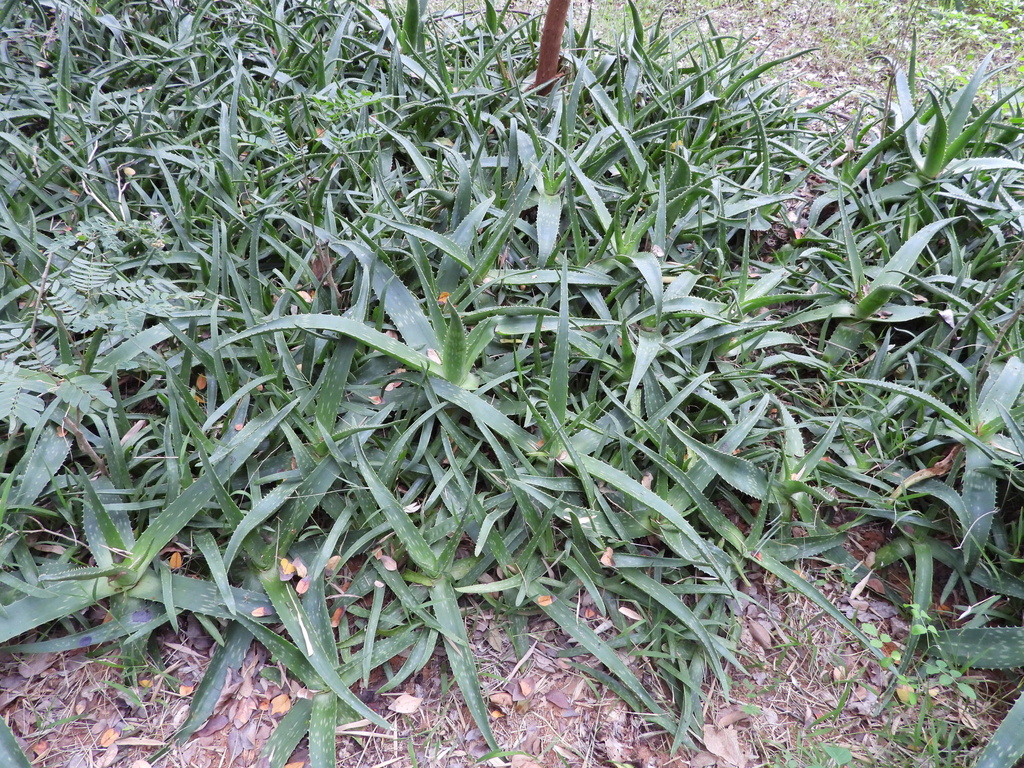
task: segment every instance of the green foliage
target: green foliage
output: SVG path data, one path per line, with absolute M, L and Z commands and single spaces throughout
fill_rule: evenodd
M 979 102 L 986 69 L 958 93 L 934 87 L 921 99 L 911 71 L 891 109 L 864 110 L 844 134 L 827 123 L 827 107 L 805 108 L 760 78 L 774 67 L 712 29 L 684 34 L 642 29 L 638 13 L 620 39 L 604 45 L 583 34 L 565 54 L 569 75 L 549 97 L 526 92 L 539 30 L 490 11 L 482 26 L 326 1 L 279 6 L 256 1 L 229 3 L 7 5 L 0 119 L 0 248 L 3 252 L 0 483 L 3 640 L 22 653 L 122 640 L 130 651 L 185 610 L 199 615 L 223 641 L 182 735 L 198 729 L 251 640 L 258 640 L 318 697 L 291 712 L 267 750 L 281 760 L 306 733 L 318 765 L 331 765 L 333 725 L 362 717 L 382 723 L 350 690 L 380 667 L 394 690 L 441 648 L 478 727 L 493 741 L 463 611 L 481 603 L 521 624 L 523 614 L 547 614 L 574 642 L 564 655 L 592 654 L 603 666 L 600 680 L 686 745 L 700 729 L 705 681 L 728 686 L 735 639 L 734 586 L 747 568 L 765 567 L 872 648 L 871 640 L 787 563 L 808 556 L 854 566 L 840 544 L 849 527 L 877 518 L 901 524 L 884 558 L 913 557 L 916 605 L 930 610 L 933 559 L 950 567 L 948 589 L 1024 598 L 1020 572 L 1021 334 L 1021 104 L 1012 94 L 995 110 Z M 577 608 L 584 595 L 616 631 L 598 634 Z M 306 563 L 303 593 L 279 573 L 281 561 Z M 197 553 L 186 575 L 169 568 L 167 549 Z M 114 621 L 91 628 L 83 611 L 102 602 Z M 660 687 L 639 676 L 640 663 L 659 673 Z M 835 507 L 853 523 L 829 525 Z

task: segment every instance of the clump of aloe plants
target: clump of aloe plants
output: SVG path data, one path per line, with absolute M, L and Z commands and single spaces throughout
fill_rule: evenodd
M 705 683 L 728 686 L 736 639 L 729 601 L 748 568 L 766 568 L 870 646 L 867 638 L 786 562 L 810 555 L 851 565 L 824 506 L 900 524 L 886 557 L 914 556 L 918 606 L 930 606 L 932 558 L 952 568 L 948 591 L 1019 596 L 1019 524 L 1020 455 L 1021 111 L 1012 94 L 987 107 L 975 99 L 985 70 L 958 95 L 934 88 L 922 103 L 907 78 L 894 108 L 849 127 L 853 153 L 841 163 L 842 126 L 822 132 L 827 110 L 796 104 L 745 45 L 703 26 L 675 32 L 633 24 L 619 40 L 596 41 L 585 27 L 562 54 L 563 76 L 549 93 L 534 91 L 539 25 L 486 7 L 478 20 L 318 0 L 282 6 L 255 0 L 187 5 L 64 0 L 4 6 L 0 171 L 0 353 L 1 641 L 20 654 L 115 642 L 142 664 L 150 634 L 189 612 L 220 645 L 180 737 L 193 733 L 214 710 L 225 676 L 256 639 L 317 695 L 294 706 L 266 750 L 276 761 L 307 736 L 312 766 L 334 766 L 336 725 L 360 718 L 387 725 L 351 691 L 382 671 L 392 691 L 441 650 L 479 730 L 497 751 L 463 613 L 484 602 L 508 622 L 510 644 L 523 657 L 526 615 L 547 615 L 571 640 L 565 654 L 596 657 L 601 681 L 685 746 L 700 732 Z M 615 631 L 599 634 L 577 608 L 584 599 Z M 0 750 L 12 765 L 24 763 L 8 730 L 0 728 Z M 99 604 L 113 619 L 94 627 L 84 617 Z M 638 663 L 657 672 L 657 687 L 640 680 Z

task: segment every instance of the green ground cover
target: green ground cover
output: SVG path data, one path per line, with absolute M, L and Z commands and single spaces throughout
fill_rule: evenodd
M 432 20 L 348 2 L 85 3 L 7 2 L 0 48 L 0 409 L 1 641 L 22 654 L 116 641 L 140 661 L 153 630 L 192 612 L 222 644 L 212 669 L 233 665 L 255 637 L 318 695 L 291 710 L 267 750 L 279 759 L 308 735 L 313 766 L 331 766 L 338 719 L 379 719 L 349 689 L 385 664 L 394 689 L 442 648 L 479 729 L 491 733 L 462 612 L 481 601 L 505 615 L 512 644 L 523 644 L 525 617 L 542 611 L 604 666 L 599 679 L 687 746 L 698 736 L 705 682 L 728 686 L 736 639 L 732 605 L 745 572 L 765 568 L 880 656 L 884 652 L 789 565 L 811 556 L 866 575 L 842 543 L 861 524 L 885 520 L 891 533 L 877 567 L 904 559 L 912 575 L 914 633 L 887 692 L 916 675 L 916 650 L 957 668 L 1022 664 L 1022 301 L 1024 109 L 1019 93 L 993 91 L 988 60 L 969 81 L 947 88 L 922 81 L 911 66 L 849 122 L 835 123 L 826 105 L 803 106 L 764 78 L 776 66 L 706 26 L 679 34 L 635 20 L 619 39 L 598 41 L 584 25 L 565 52 L 566 77 L 548 97 L 531 92 L 538 23 L 499 12 Z M 1010 766 L 1022 712 L 1015 707 L 983 764 Z M 214 707 L 223 677 L 208 674 L 183 732 L 194 731 Z M 598 636 L 575 611 L 584 594 L 617 630 Z M 657 670 L 662 690 L 644 685 L 622 653 Z M 77 617 L 101 601 L 115 619 L 97 628 Z M 953 604 L 960 621 L 946 628 L 932 610 L 937 601 Z M 360 564 L 341 596 L 332 576 L 344 563 Z M 192 553 L 185 571 L 172 566 L 173 553 Z

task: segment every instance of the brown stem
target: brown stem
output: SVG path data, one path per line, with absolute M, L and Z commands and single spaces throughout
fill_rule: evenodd
M 534 86 L 539 88 L 540 84 L 549 83 L 540 91 L 541 95 L 545 95 L 551 90 L 554 80 L 558 74 L 558 68 L 563 37 L 571 0 L 549 0 L 542 32 L 538 63 L 538 68 Z

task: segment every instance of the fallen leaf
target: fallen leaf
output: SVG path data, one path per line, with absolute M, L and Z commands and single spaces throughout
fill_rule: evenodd
M 95 763 L 96 768 L 109 768 L 116 761 L 119 751 L 119 747 L 116 745 L 110 745 L 105 751 L 103 755 L 98 762 Z
M 194 690 L 194 686 L 190 685 L 180 685 L 179 688 L 179 695 L 183 696 L 187 696 L 192 694 Z
M 196 379 L 196 388 L 199 390 L 205 390 L 207 386 L 207 380 L 204 374 L 199 374 Z
M 490 695 L 489 699 L 492 704 L 498 707 L 505 708 L 511 707 L 513 703 L 513 698 L 508 692 L 500 691 Z
M 279 562 L 279 577 L 281 581 L 287 582 L 295 575 L 296 569 L 292 562 L 285 558 L 281 558 Z
M 618 610 L 621 614 L 634 621 L 643 621 L 643 617 L 639 613 L 632 609 L 624 606 L 619 606 Z
M 101 735 L 99 741 L 100 746 L 105 748 L 110 746 L 118 739 L 120 735 L 118 731 L 112 728 L 107 728 Z
M 344 615 L 344 606 L 340 606 L 332 613 L 330 621 L 332 627 L 336 628 L 340 626 L 342 616 Z
M 169 567 L 173 570 L 176 570 L 181 568 L 183 564 L 183 558 L 180 552 L 175 552 L 171 554 L 168 563 Z
M 894 499 L 900 496 L 908 487 L 929 479 L 942 476 L 951 471 L 956 457 L 963 447 L 961 444 L 956 444 L 950 450 L 945 457 L 930 467 L 916 471 L 902 481 L 890 495 L 890 499 Z
M 730 727 L 720 729 L 712 726 L 704 726 L 703 733 L 706 750 L 715 755 L 723 765 L 732 768 L 745 768 L 747 761 L 746 755 L 740 745 L 738 735 L 735 729 Z
M 221 713 L 215 715 L 207 721 L 205 725 L 193 735 L 196 738 L 204 738 L 210 736 L 224 728 L 230 721 L 226 715 Z
M 300 579 L 306 577 L 308 573 L 308 568 L 302 559 L 298 557 L 295 557 L 292 562 L 296 572 Z
M 747 626 L 752 638 L 761 646 L 766 649 L 770 649 L 773 645 L 772 635 L 769 629 L 759 621 L 755 620 L 749 620 Z
M 422 702 L 422 698 L 414 696 L 410 694 L 402 694 L 392 701 L 388 708 L 391 711 L 402 714 L 410 714 L 416 712 L 419 708 Z
M 271 701 L 270 714 L 272 715 L 285 714 L 291 709 L 291 698 L 286 694 L 282 693 L 274 697 Z
M 554 597 L 550 595 L 542 595 L 537 598 L 536 602 L 539 606 L 544 607 L 550 606 L 554 601 Z
M 49 750 L 49 742 L 45 741 L 40 741 L 32 746 L 32 751 L 37 757 L 42 755 Z
M 260 606 L 250 612 L 252 616 L 257 618 L 269 616 L 273 614 L 274 612 L 272 608 L 265 606 Z
M 327 571 L 332 573 L 337 570 L 341 563 L 342 559 L 340 555 L 335 555 L 328 559 L 326 567 Z
M 306 765 L 305 761 L 295 761 L 285 765 L 284 768 L 302 768 Z
M 535 682 L 533 678 L 523 678 L 517 681 L 521 692 L 524 697 L 528 697 L 532 695 L 535 689 Z
M 562 690 L 554 689 L 546 693 L 545 698 L 554 705 L 562 709 L 571 709 L 572 705 L 567 695 Z
M 608 567 L 612 567 L 614 564 L 614 555 L 612 547 L 607 547 L 601 557 L 600 562 L 603 566 Z
M 699 751 L 690 761 L 690 768 L 709 768 L 718 764 L 718 757 L 705 751 Z
M 724 728 L 737 723 L 745 719 L 749 719 L 750 715 L 742 709 L 738 707 L 730 707 L 720 713 L 716 720 L 716 725 L 720 728 Z
M 297 582 L 295 587 L 296 591 L 299 595 L 305 594 L 308 590 L 310 585 L 310 581 L 308 577 L 303 577 Z
M 510 763 L 513 768 L 543 768 L 543 767 L 526 755 L 519 754 L 511 756 Z

